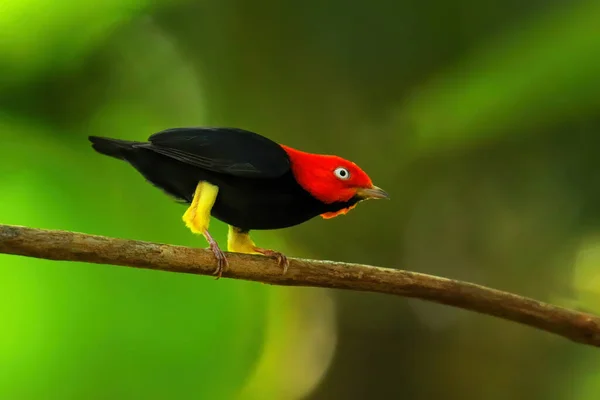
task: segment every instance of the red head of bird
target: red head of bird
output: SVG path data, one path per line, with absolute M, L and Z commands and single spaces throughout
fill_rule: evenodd
M 387 193 L 372 184 L 370 177 L 355 163 L 337 156 L 316 154 L 304 152 L 282 145 L 290 158 L 292 171 L 299 184 L 314 197 L 324 203 L 347 202 L 356 196 L 361 199 L 382 198 L 388 198 Z

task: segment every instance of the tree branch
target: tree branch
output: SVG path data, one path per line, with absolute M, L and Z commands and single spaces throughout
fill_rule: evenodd
M 227 253 L 230 266 L 224 273 L 224 277 L 281 285 L 321 287 L 381 293 L 421 299 L 469 310 L 523 324 L 565 337 L 576 342 L 600 347 L 600 317 L 567 309 L 508 293 L 465 282 L 406 271 L 346 263 L 300 259 L 290 259 L 290 267 L 286 275 L 282 275 L 281 269 L 274 260 L 258 255 Z M 125 266 L 165 271 L 205 275 L 211 275 L 217 266 L 212 252 L 208 250 L 130 240 L 111 238 L 64 231 L 44 230 L 18 226 L 0 225 L 0 253 L 18 255 L 53 260 L 74 261 Z

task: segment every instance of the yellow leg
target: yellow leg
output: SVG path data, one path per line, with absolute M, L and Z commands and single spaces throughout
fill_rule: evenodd
M 187 209 L 182 218 L 188 228 L 194 233 L 203 235 L 206 239 L 218 262 L 218 266 L 214 273 L 220 277 L 223 271 L 228 265 L 226 257 L 208 231 L 212 208 L 216 200 L 219 191 L 218 187 L 207 182 L 200 182 L 197 186 L 190 207 Z
M 275 257 L 277 259 L 278 263 L 283 269 L 283 274 L 286 273 L 289 266 L 289 262 L 286 256 L 279 252 L 274 251 L 257 247 L 250 237 L 249 232 L 240 229 L 229 225 L 228 240 L 228 251 L 233 252 L 252 254 L 260 254 L 271 257 Z
M 201 234 L 209 228 L 211 210 L 216 200 L 219 191 L 218 187 L 207 182 L 200 182 L 197 186 L 190 206 L 185 213 L 182 218 L 186 225 L 193 233 Z
M 258 253 L 253 249 L 256 247 L 255 244 L 250 237 L 248 232 L 244 232 L 238 228 L 231 226 L 229 226 L 228 237 L 228 251 L 233 252 L 253 254 Z

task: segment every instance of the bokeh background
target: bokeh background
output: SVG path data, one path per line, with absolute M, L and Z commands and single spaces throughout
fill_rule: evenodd
M 89 3 L 72 0 L 3 0 L 0 13 L 0 222 L 202 247 L 206 242 L 188 232 L 180 218 L 185 209 L 146 183 L 130 166 L 91 151 L 86 136 L 100 135 L 139 140 L 168 127 L 202 125 L 242 127 L 307 151 L 337 154 L 355 161 L 392 195 L 392 202 L 365 202 L 348 215 L 327 221 L 320 219 L 284 231 L 255 233 L 256 242 L 298 257 L 330 259 L 407 269 L 475 282 L 581 310 L 600 311 L 600 1 L 383 0 L 374 1 L 110 0 Z M 600 395 L 600 352 L 514 323 L 443 306 L 388 296 L 302 288 L 281 288 L 260 284 L 97 265 L 54 262 L 0 255 L 0 398 L 9 400 L 74 399 L 417 399 L 597 399 Z M 223 244 L 227 228 L 215 220 L 211 230 Z

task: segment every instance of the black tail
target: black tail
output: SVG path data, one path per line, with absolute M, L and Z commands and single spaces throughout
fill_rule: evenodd
M 125 159 L 125 153 L 133 149 L 135 145 L 143 143 L 141 142 L 131 141 L 116 139 L 93 136 L 89 136 L 88 140 L 89 139 L 92 144 L 93 149 L 102 154 L 123 160 Z

